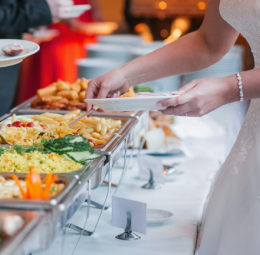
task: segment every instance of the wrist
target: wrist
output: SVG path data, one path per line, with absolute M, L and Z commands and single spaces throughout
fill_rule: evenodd
M 238 85 L 238 81 L 236 76 L 234 73 L 234 75 L 223 78 L 225 81 L 224 80 L 223 85 L 224 83 L 226 88 L 224 96 L 225 104 L 226 104 L 238 101 L 240 100 L 240 93 Z
M 127 71 L 127 67 L 126 69 L 125 65 L 122 66 L 117 69 L 116 70 L 119 75 L 122 79 L 122 83 L 127 84 L 127 85 L 130 89 L 130 87 L 135 85 L 133 83 L 131 77 L 129 77 L 129 75 Z

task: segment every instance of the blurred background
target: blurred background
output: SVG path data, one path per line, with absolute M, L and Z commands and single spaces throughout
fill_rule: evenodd
M 74 0 L 75 4 L 92 4 L 92 10 L 86 12 L 77 19 L 64 20 L 50 26 L 36 29 L 33 34 L 24 34 L 24 39 L 34 41 L 40 44 L 41 50 L 35 55 L 25 60 L 21 69 L 18 89 L 15 104 L 20 103 L 36 94 L 37 89 L 45 87 L 59 79 L 73 83 L 78 77 L 93 78 L 128 61 L 133 58 L 143 55 L 177 39 L 182 36 L 199 28 L 203 20 L 208 0 L 167 0 L 163 1 L 153 0 Z M 246 70 L 254 67 L 250 49 L 244 38 L 240 36 L 237 41 L 236 45 L 226 57 L 220 63 L 200 72 L 179 77 L 170 77 L 147 84 L 155 91 L 171 91 L 195 78 L 213 76 L 219 77 L 235 73 L 237 71 Z M 92 58 L 109 59 L 119 62 L 112 63 L 108 66 L 98 62 L 91 62 Z M 103 37 L 110 34 L 129 35 L 124 37 Z M 91 59 L 90 62 L 78 61 L 85 58 Z M 96 69 L 92 73 L 90 69 L 92 68 Z M 138 36 L 130 37 L 129 34 Z M 111 44 L 108 48 L 106 44 Z

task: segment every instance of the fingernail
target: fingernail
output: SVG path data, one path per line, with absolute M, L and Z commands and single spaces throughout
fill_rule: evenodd
M 160 103 L 157 103 L 156 106 L 157 107 L 161 107 L 164 106 Z

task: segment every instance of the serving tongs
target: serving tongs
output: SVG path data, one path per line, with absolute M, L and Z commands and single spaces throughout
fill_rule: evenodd
M 69 123 L 69 128 L 73 128 L 71 127 L 75 125 L 75 124 L 89 115 L 90 115 L 98 108 L 93 108 L 93 109 L 87 112 L 78 118 L 70 124 Z

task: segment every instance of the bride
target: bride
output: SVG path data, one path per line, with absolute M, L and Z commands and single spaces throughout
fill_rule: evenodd
M 119 68 L 90 81 L 86 94 L 86 98 L 105 98 L 117 91 L 126 92 L 131 86 L 167 76 L 183 74 L 203 69 L 219 61 L 232 47 L 240 33 L 246 38 L 251 47 L 255 61 L 255 69 L 230 76 L 221 78 L 208 78 L 195 80 L 187 84 L 175 92 L 179 97 L 162 101 L 159 105 L 169 107 L 162 113 L 166 114 L 192 117 L 201 116 L 225 104 L 246 99 L 253 99 L 241 130 L 235 144 L 226 161 L 219 172 L 211 192 L 199 237 L 197 253 L 201 255 L 260 255 L 260 157 L 257 153 L 260 145 L 260 90 L 260 0 L 210 0 L 208 6 L 204 21 L 201 27 L 198 31 L 191 33 L 170 44 L 147 55 L 134 60 Z M 89 110 L 92 105 L 88 105 Z

